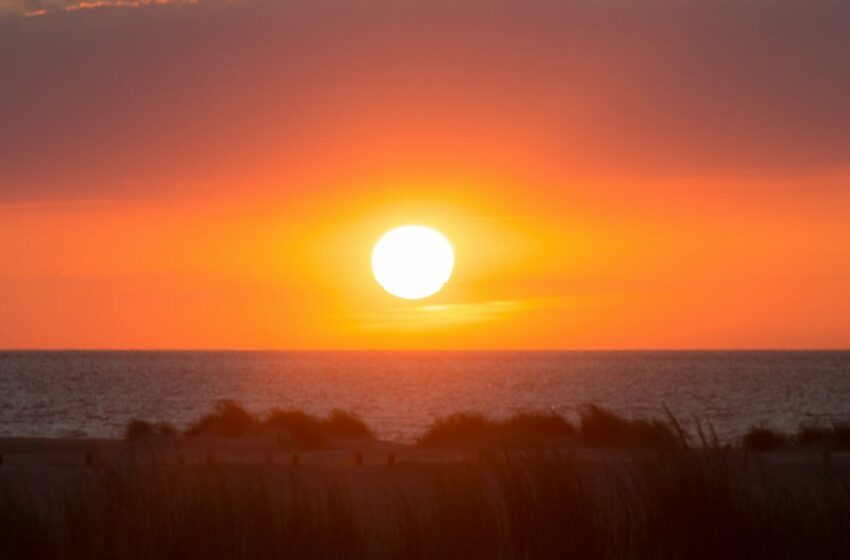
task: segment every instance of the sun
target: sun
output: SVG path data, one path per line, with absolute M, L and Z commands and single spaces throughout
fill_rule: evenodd
M 452 276 L 455 258 L 452 245 L 444 235 L 434 229 L 420 225 L 407 225 L 392 229 L 383 235 L 374 246 L 371 260 L 373 273 L 376 280 L 388 293 L 400 298 L 412 300 L 421 299 L 439 292 Z

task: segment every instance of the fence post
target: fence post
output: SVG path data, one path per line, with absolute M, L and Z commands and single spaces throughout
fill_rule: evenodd
M 354 461 L 356 466 L 362 466 L 363 457 L 362 455 L 362 451 L 357 451 L 354 457 Z
M 396 464 L 396 458 L 395 453 L 389 453 L 387 460 L 387 466 L 391 468 L 395 466 Z

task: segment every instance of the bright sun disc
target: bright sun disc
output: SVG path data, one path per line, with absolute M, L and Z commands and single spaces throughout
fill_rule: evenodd
M 451 276 L 454 265 L 454 250 L 446 237 L 434 229 L 417 225 L 409 225 L 396 228 L 385 233 L 375 245 L 372 254 L 372 269 L 377 282 L 389 293 L 397 297 L 411 300 L 424 298 L 439 292 Z

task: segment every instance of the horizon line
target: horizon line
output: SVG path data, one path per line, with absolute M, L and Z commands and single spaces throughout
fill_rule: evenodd
M 614 352 L 628 353 L 651 352 L 850 352 L 850 347 L 740 347 L 697 347 L 615 348 L 541 348 L 537 349 L 505 348 L 494 349 L 478 348 L 461 349 L 457 348 L 288 348 L 207 348 L 203 347 L 191 348 L 142 348 L 120 347 L 113 348 L 105 347 L 80 348 L 76 347 L 56 348 L 33 348 L 0 348 L 0 353 L 51 352 L 160 352 L 165 353 L 174 352 L 221 353 L 415 353 L 559 353 Z

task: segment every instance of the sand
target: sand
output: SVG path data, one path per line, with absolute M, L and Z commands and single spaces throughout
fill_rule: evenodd
M 422 448 L 418 446 L 378 440 L 337 440 L 320 449 L 303 449 L 281 446 L 272 435 L 235 438 L 200 436 L 153 437 L 130 442 L 114 439 L 60 438 L 0 438 L 0 451 L 3 461 L 0 467 L 0 480 L 25 483 L 37 487 L 66 481 L 102 465 L 168 466 L 189 468 L 213 465 L 232 467 L 266 465 L 282 468 L 299 468 L 305 471 L 320 468 L 324 471 L 350 471 L 356 479 L 358 472 L 378 470 L 391 476 L 425 466 L 451 463 L 468 460 L 476 461 L 480 454 L 493 449 L 472 445 L 444 448 Z M 821 475 L 825 469 L 850 474 L 850 453 L 824 453 L 822 448 L 816 446 L 766 453 L 748 453 L 737 449 L 726 452 L 731 465 L 744 471 L 764 468 L 782 479 L 796 484 Z M 572 455 L 582 467 L 592 470 L 605 470 L 627 464 L 635 452 L 612 449 L 578 449 L 570 440 L 552 440 L 544 449 Z

